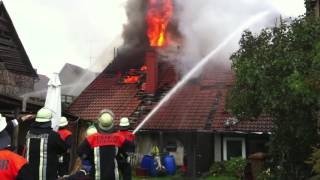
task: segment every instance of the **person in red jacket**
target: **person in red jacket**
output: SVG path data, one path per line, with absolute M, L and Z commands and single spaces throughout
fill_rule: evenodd
M 59 157 L 58 174 L 61 177 L 68 174 L 69 169 L 70 155 L 70 151 L 72 144 L 73 139 L 72 136 L 72 132 L 67 129 L 68 121 L 66 117 L 61 117 L 59 124 L 59 128 L 58 133 L 63 141 L 66 143 L 68 149 L 66 153 L 65 153 Z
M 118 166 L 123 178 L 123 180 L 131 180 L 132 178 L 132 174 L 131 165 L 129 161 L 129 157 L 128 153 L 125 149 L 121 148 L 120 147 L 117 157 Z M 128 118 L 126 117 L 124 117 L 120 119 L 119 129 L 118 134 L 122 136 L 127 140 L 133 143 L 135 136 L 132 132 L 129 131 L 130 127 L 130 123 Z
M 119 178 L 118 168 L 116 158 L 119 148 L 131 149 L 135 146 L 129 141 L 128 141 L 122 136 L 114 132 L 114 115 L 111 110 L 103 110 L 100 114 L 98 118 L 98 122 L 97 127 L 98 133 L 88 136 L 80 145 L 78 149 L 78 153 L 79 157 L 83 160 L 88 160 L 92 166 L 90 175 L 93 179 L 100 180 L 118 180 Z
M 7 125 L 5 117 L 2 117 L 0 113 L 0 179 L 3 180 L 32 180 L 34 179 L 29 169 L 29 165 L 26 159 L 19 155 L 11 151 L 10 150 L 11 144 L 10 146 L 11 140 L 9 134 L 7 133 L 5 129 Z

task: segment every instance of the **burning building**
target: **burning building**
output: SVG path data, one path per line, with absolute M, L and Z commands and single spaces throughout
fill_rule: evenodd
M 162 152 L 168 152 L 174 155 L 178 165 L 187 164 L 189 176 L 195 176 L 207 171 L 214 161 L 228 160 L 232 157 L 245 157 L 253 153 L 266 151 L 265 145 L 272 127 L 271 121 L 265 117 L 255 121 L 239 121 L 225 110 L 225 98 L 234 80 L 231 68 L 212 63 L 207 65 L 201 72 L 184 86 L 155 113 L 137 134 L 137 155 L 138 163 L 144 154 L 149 154 L 154 145 L 159 146 Z M 175 65 L 176 57 L 171 55 L 179 52 L 179 46 L 169 46 L 183 41 L 176 29 L 170 35 L 170 28 L 174 30 L 174 25 L 171 21 L 174 14 L 174 6 L 171 0 L 151 0 L 141 1 L 141 12 L 146 12 L 143 21 L 146 27 L 138 32 L 128 34 L 135 34 L 139 37 L 124 36 L 125 42 L 130 45 L 124 44 L 124 50 L 120 51 L 113 61 L 82 93 L 69 108 L 70 113 L 80 117 L 84 123 L 96 120 L 98 114 L 101 109 L 108 108 L 114 112 L 118 121 L 122 117 L 128 117 L 135 128 L 140 123 L 179 80 L 180 76 Z

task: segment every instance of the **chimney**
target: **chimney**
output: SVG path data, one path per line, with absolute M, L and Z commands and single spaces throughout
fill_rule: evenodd
M 158 69 L 157 56 L 155 51 L 153 50 L 147 50 L 145 54 L 145 65 L 147 66 L 146 75 L 146 85 L 145 89 L 147 93 L 154 94 L 156 93 L 158 82 Z

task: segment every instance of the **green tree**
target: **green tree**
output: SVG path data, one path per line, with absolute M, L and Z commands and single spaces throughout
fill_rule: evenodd
M 304 2 L 306 10 L 306 14 L 310 15 L 314 13 L 314 9 L 313 9 L 315 4 L 313 0 L 305 0 Z
M 244 32 L 240 41 L 240 49 L 231 56 L 232 66 L 235 73 L 236 79 L 234 86 L 228 98 L 227 107 L 235 115 L 241 120 L 254 120 L 263 115 L 270 117 L 273 121 L 274 127 L 271 138 L 270 153 L 272 157 L 272 170 L 277 173 L 278 179 L 304 179 L 310 175 L 312 169 L 305 163 L 312 151 L 312 147 L 317 143 L 317 118 L 316 114 L 319 109 L 320 85 L 320 24 L 319 20 L 308 17 L 301 17 L 289 23 L 281 20 L 275 27 L 264 29 L 258 34 L 254 34 L 249 31 Z

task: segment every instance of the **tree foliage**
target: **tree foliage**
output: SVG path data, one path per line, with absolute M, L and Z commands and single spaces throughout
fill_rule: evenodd
M 314 13 L 314 4 L 315 6 L 314 0 L 305 0 L 304 2 L 307 14 L 310 15 Z
M 282 20 L 274 27 L 265 29 L 256 35 L 249 31 L 244 32 L 240 41 L 240 49 L 231 56 L 232 66 L 235 73 L 236 81 L 228 99 L 227 108 L 241 120 L 252 120 L 262 115 L 266 115 L 272 119 L 275 128 L 272 137 L 270 151 L 272 158 L 273 171 L 277 170 L 280 179 L 303 179 L 309 175 L 310 169 L 304 162 L 312 152 L 311 147 L 317 142 L 317 118 L 316 113 L 319 109 L 320 85 L 320 24 L 319 20 L 308 17 L 301 17 L 289 23 Z

